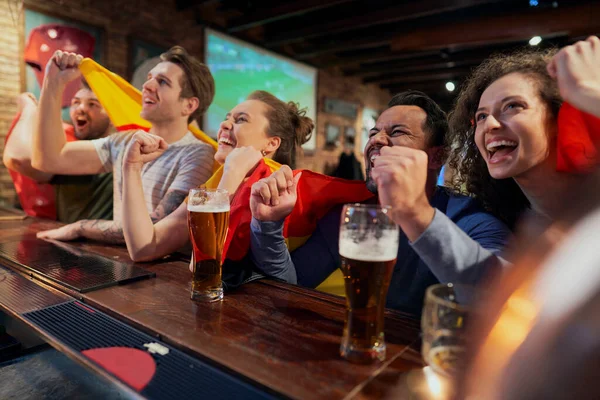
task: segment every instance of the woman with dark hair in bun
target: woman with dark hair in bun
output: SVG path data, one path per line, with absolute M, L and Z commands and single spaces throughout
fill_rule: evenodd
M 255 91 L 248 96 L 247 100 L 237 105 L 225 116 L 217 136 L 218 148 L 214 158 L 219 164 L 223 165 L 223 173 L 218 187 L 227 190 L 232 198 L 245 179 L 251 174 L 263 158 L 269 158 L 279 163 L 295 166 L 297 151 L 311 136 L 315 123 L 293 102 L 285 103 L 266 91 Z M 137 150 L 129 146 L 123 165 L 123 218 L 124 234 L 129 254 L 134 261 L 148 261 L 160 258 L 180 249 L 188 243 L 187 206 L 185 201 L 172 213 L 154 224 L 147 213 L 135 213 L 135 209 L 143 209 L 143 195 L 140 183 L 130 178 L 135 174 L 128 174 L 128 157 Z M 159 144 L 153 152 L 160 153 L 162 148 Z

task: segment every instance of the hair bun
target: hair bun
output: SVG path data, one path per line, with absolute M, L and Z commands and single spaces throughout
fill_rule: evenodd
M 312 119 L 306 116 L 306 108 L 300 109 L 297 103 L 292 102 L 288 102 L 288 109 L 292 117 L 295 129 L 295 137 L 297 145 L 299 146 L 309 141 L 312 135 L 314 128 L 314 123 Z

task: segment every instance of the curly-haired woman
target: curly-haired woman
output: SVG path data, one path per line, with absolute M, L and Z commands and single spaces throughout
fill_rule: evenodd
M 569 187 L 579 176 L 556 171 L 556 141 L 558 129 L 557 118 L 563 99 L 579 109 L 600 116 L 600 39 L 591 37 L 559 51 L 523 51 L 508 55 L 493 56 L 476 68 L 458 97 L 455 109 L 450 118 L 451 140 L 455 145 L 448 161 L 457 172 L 455 183 L 479 198 L 485 207 L 513 227 L 524 211 L 531 210 L 532 215 L 552 221 L 560 212 Z
M 480 200 L 486 208 L 513 228 L 524 211 L 534 215 L 541 224 L 554 220 L 561 211 L 572 184 L 580 180 L 582 176 L 556 172 L 556 146 L 558 112 L 564 100 L 580 110 L 600 116 L 600 42 L 596 36 L 564 48 L 560 52 L 523 51 L 507 55 L 493 56 L 476 68 L 458 97 L 455 109 L 450 117 L 450 145 L 449 165 L 456 171 L 454 182 L 457 190 L 465 190 Z M 428 239 L 438 243 L 441 249 L 447 249 L 449 234 L 455 232 L 451 251 L 473 255 L 474 262 L 467 264 L 456 264 L 456 269 L 437 268 L 435 273 L 440 281 L 476 284 L 508 262 L 464 235 L 460 239 L 450 220 L 447 226 L 436 229 L 436 237 Z

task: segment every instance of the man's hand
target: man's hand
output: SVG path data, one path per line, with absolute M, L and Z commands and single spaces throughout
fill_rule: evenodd
M 261 221 L 278 221 L 287 217 L 292 211 L 296 203 L 297 197 L 297 186 L 302 173 L 297 174 L 294 178 L 292 171 L 287 165 L 283 165 L 280 169 L 272 174 L 268 177 L 260 180 L 254 184 L 251 189 L 250 206 L 251 211 L 254 218 Z
M 549 63 L 547 68 L 550 75 L 557 80 L 561 96 L 566 101 L 575 107 L 581 110 L 600 117 L 600 39 L 595 36 L 591 36 L 587 40 L 578 42 L 572 45 L 564 47 L 555 55 Z
M 37 238 L 44 239 L 51 239 L 61 241 L 70 241 L 75 240 L 81 237 L 80 225 L 79 221 L 75 223 L 69 224 L 56 229 L 39 232 L 37 234 Z
M 82 55 L 57 50 L 47 63 L 45 75 L 45 81 L 57 83 L 62 86 L 66 86 L 70 82 L 82 76 L 78 67 L 83 59 Z
M 426 187 L 428 168 L 428 155 L 423 151 L 402 146 L 382 147 L 379 155 L 375 160 L 371 175 L 377 185 L 379 201 L 382 206 L 391 206 L 391 219 L 399 225 L 411 241 L 416 240 L 432 221 L 435 211 L 429 202 L 426 191 Z
M 224 166 L 224 174 L 234 174 L 240 181 L 251 173 L 263 157 L 261 153 L 253 147 L 249 146 L 239 147 L 234 149 L 227 155 Z
M 125 151 L 125 155 L 123 161 L 123 168 L 132 167 L 138 167 L 140 168 L 146 163 L 154 160 L 164 153 L 168 146 L 165 140 L 161 137 L 144 132 L 137 132 L 132 138 Z

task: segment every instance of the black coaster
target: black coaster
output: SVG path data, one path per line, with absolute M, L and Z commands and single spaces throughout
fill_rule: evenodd
M 20 240 L 22 241 L 0 243 L 0 256 L 29 270 L 73 290 L 83 293 L 141 279 L 155 277 L 155 274 L 144 269 L 81 250 L 63 243 L 56 243 L 40 240 Z
M 147 383 L 139 392 L 142 396 L 152 399 L 190 399 L 195 398 L 218 399 L 243 399 L 247 400 L 274 399 L 274 395 L 235 376 L 198 359 L 191 357 L 155 338 L 121 322 L 83 303 L 74 301 L 23 314 L 23 318 L 38 329 L 58 341 L 61 346 L 65 346 L 92 360 L 89 354 L 95 351 L 114 351 L 113 355 L 118 356 L 120 352 L 141 352 L 155 367 L 154 373 L 148 373 L 144 379 Z M 145 365 L 136 364 L 134 368 L 116 371 L 104 368 L 111 374 L 125 383 L 141 369 L 148 370 Z

